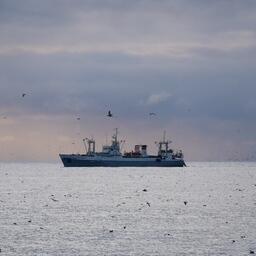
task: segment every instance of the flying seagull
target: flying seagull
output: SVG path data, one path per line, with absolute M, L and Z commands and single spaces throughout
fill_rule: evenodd
M 113 115 L 109 109 L 107 116 L 109 117 L 113 117 Z
M 7 119 L 7 117 L 6 113 L 1 113 L 0 116 L 2 119 Z

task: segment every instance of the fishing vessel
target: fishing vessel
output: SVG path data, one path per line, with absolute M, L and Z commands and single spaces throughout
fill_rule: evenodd
M 149 155 L 147 152 L 147 145 L 135 145 L 134 150 L 127 152 L 122 153 L 121 148 L 124 142 L 123 140 L 119 141 L 118 138 L 118 129 L 116 128 L 110 145 L 103 145 L 101 152 L 95 152 L 95 140 L 87 138 L 83 139 L 83 142 L 86 150 L 86 154 L 61 154 L 59 155 L 65 167 L 181 167 L 186 166 L 183 156 L 183 152 L 180 150 L 175 152 L 173 149 L 169 148 L 170 141 L 165 139 L 165 132 L 162 140 L 156 143 L 158 146 L 158 151 L 156 155 Z

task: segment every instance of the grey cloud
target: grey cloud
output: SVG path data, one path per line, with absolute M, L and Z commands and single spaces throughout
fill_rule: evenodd
M 34 111 L 45 111 L 55 113 L 75 112 L 79 107 L 81 111 L 104 111 L 105 107 L 110 105 L 129 115 L 133 118 L 149 109 L 160 108 L 160 112 L 164 115 L 171 113 L 177 116 L 183 115 L 196 117 L 201 116 L 211 116 L 218 119 L 246 118 L 255 113 L 247 106 L 247 102 L 252 101 L 256 91 L 254 84 L 255 74 L 244 65 L 247 60 L 238 57 L 237 61 L 229 60 L 230 56 L 225 56 L 221 59 L 206 58 L 175 65 L 179 61 L 163 60 L 162 66 L 160 59 L 153 61 L 147 58 L 114 54 L 101 54 L 81 55 L 77 54 L 37 55 L 24 55 L 5 57 L 0 61 L 1 73 L 1 87 L 3 91 L 1 102 L 1 106 L 15 104 L 15 100 L 24 90 L 30 92 L 32 97 L 27 99 L 27 107 Z M 140 102 L 146 102 L 153 95 L 164 94 L 173 96 L 171 98 L 165 97 L 165 101 L 159 106 L 141 106 Z M 198 66 L 191 69 L 193 65 Z
M 253 129 L 256 125 L 255 86 L 256 75 L 255 71 L 256 61 L 255 34 L 256 20 L 254 14 L 256 7 L 256 1 L 205 1 L 201 0 L 189 1 L 112 1 L 1 1 L 0 2 L 0 108 L 14 118 L 25 116 L 45 116 L 52 120 L 63 115 L 69 120 L 78 114 L 82 116 L 81 123 L 85 124 L 85 120 L 95 120 L 97 128 L 104 118 L 106 110 L 111 109 L 117 117 L 113 122 L 123 125 L 126 130 L 134 130 L 135 137 L 137 130 L 143 130 L 146 138 L 150 138 L 154 130 L 160 130 L 166 127 L 170 129 L 187 151 L 194 149 L 191 145 L 199 144 L 205 151 L 204 160 L 214 155 L 213 159 L 221 159 L 221 153 L 215 153 L 219 143 L 225 140 L 226 150 L 234 148 L 236 142 L 242 144 L 246 152 L 255 147 L 248 142 L 256 140 Z M 199 146 L 195 153 L 191 155 L 191 159 L 201 156 Z M 148 112 L 157 112 L 155 119 L 149 119 Z M 3 135 L 4 140 L 10 139 L 12 134 Z M 27 92 L 27 97 L 21 98 L 23 92 Z M 144 104 L 150 101 L 158 104 Z M 146 132 L 143 127 L 149 127 Z
M 255 1 L 184 1 L 77 1 L 28 1 L 1 1 L 2 6 L 0 16 L 2 20 L 0 25 L 1 37 L 1 48 L 11 47 L 16 48 L 22 47 L 28 49 L 38 48 L 46 50 L 50 48 L 66 51 L 71 48 L 77 49 L 86 48 L 92 51 L 99 49 L 110 51 L 117 49 L 134 51 L 134 47 L 137 52 L 142 48 L 161 48 L 165 45 L 177 49 L 184 47 L 208 46 L 212 48 L 217 47 L 224 48 L 240 38 L 242 32 L 253 32 L 256 24 L 254 13 L 256 6 Z M 247 38 L 250 42 L 254 41 L 255 37 Z

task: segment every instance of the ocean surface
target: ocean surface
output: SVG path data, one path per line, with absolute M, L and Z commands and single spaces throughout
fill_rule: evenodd
M 251 255 L 252 251 L 256 252 L 256 163 L 188 163 L 188 167 L 180 168 L 64 168 L 61 163 L 57 164 L 40 164 L 36 163 L 18 164 L 8 164 L 0 163 L 0 255 L 129 255 L 230 255 L 234 256 Z

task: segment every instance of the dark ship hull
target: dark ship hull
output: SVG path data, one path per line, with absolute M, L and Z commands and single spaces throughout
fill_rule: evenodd
M 60 154 L 60 157 L 64 165 L 64 167 L 181 167 L 186 166 L 184 160 L 182 159 L 163 159 L 155 157 L 136 158 L 116 157 L 107 157 L 95 159 L 97 158 L 96 156 L 94 160 L 93 158 L 85 155 L 65 154 Z

